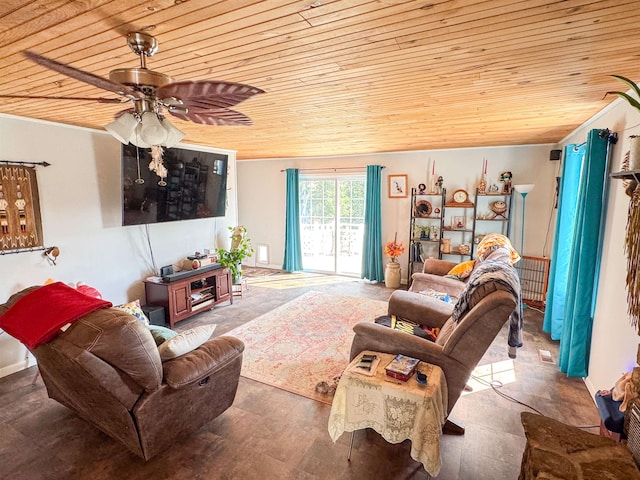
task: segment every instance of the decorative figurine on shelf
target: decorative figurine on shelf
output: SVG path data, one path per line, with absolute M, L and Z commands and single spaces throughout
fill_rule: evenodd
M 505 194 L 509 194 L 511 193 L 512 183 L 512 174 L 510 171 L 506 171 L 502 173 L 500 177 L 500 181 L 504 182 L 503 188 L 502 192 Z
M 444 238 L 442 239 L 441 252 L 447 254 L 451 253 L 451 239 Z
M 424 183 L 420 183 L 418 186 L 418 193 L 419 195 L 423 195 L 426 194 L 426 186 Z
M 438 176 L 438 177 L 435 184 L 436 185 L 437 193 L 440 194 L 442 193 L 443 184 L 443 180 L 444 181 L 442 176 Z
M 503 218 L 504 219 L 506 219 L 505 213 L 507 210 L 507 206 L 506 202 L 502 201 L 496 201 L 492 203 L 491 202 L 490 208 L 494 214 L 493 219 L 497 218 L 499 216 Z
M 487 185 L 486 179 L 487 165 L 488 163 L 486 159 L 483 159 L 483 168 L 481 178 L 478 187 L 478 193 L 480 194 L 484 194 L 486 193 Z
M 434 226 L 431 226 L 430 233 L 430 239 L 434 241 L 437 241 L 438 239 L 438 227 Z
M 484 175 L 483 175 L 478 185 L 478 193 L 481 194 L 485 194 L 486 192 L 487 187 L 487 183 L 485 178 Z

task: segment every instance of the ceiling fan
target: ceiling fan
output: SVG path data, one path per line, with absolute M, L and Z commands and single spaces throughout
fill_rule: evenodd
M 132 102 L 133 106 L 116 114 L 116 120 L 105 127 L 114 137 L 125 144 L 132 143 L 138 147 L 147 148 L 158 145 L 168 147 L 176 144 L 186 135 L 166 120 L 166 112 L 180 119 L 206 125 L 252 125 L 251 119 L 245 115 L 228 108 L 264 91 L 252 86 L 238 83 L 210 80 L 176 82 L 167 75 L 147 69 L 146 58 L 154 55 L 158 50 L 158 43 L 155 37 L 145 32 L 127 33 L 127 44 L 140 60 L 140 68 L 121 68 L 110 71 L 108 79 L 76 68 L 30 51 L 25 51 L 24 55 L 35 63 L 75 79 L 119 95 L 122 98 L 99 98 L 11 95 L 0 95 L 0 98 L 24 98 L 96 101 L 100 103 L 119 103 Z

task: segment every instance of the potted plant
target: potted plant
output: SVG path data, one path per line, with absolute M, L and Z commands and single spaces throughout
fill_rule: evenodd
M 232 233 L 231 237 L 232 243 L 230 250 L 220 249 L 216 249 L 219 263 L 230 270 L 232 274 L 232 282 L 239 285 L 242 275 L 242 262 L 244 259 L 252 256 L 254 252 L 250 239 L 246 235 L 247 228 L 243 226 L 227 227 Z
M 640 169 L 640 135 L 632 135 L 629 137 L 630 141 L 629 163 L 628 168 L 630 170 L 635 170 Z M 625 92 L 619 91 L 608 91 L 604 96 L 613 94 L 625 99 L 629 104 L 633 108 L 640 112 L 640 101 Z M 617 75 L 610 75 L 630 87 L 637 97 L 640 98 L 640 87 L 631 80 L 623 76 Z

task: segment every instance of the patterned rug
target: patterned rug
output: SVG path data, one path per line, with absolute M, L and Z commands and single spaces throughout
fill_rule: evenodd
M 376 317 L 386 314 L 387 302 L 363 298 L 335 295 L 314 291 L 310 291 L 240 327 L 227 333 L 242 340 L 246 344 L 241 375 L 247 378 L 325 403 L 331 404 L 332 396 L 316 392 L 315 387 L 320 381 L 329 381 L 341 374 L 347 365 L 353 335 L 353 326 L 360 321 L 373 321 Z
M 347 277 L 335 275 L 318 274 L 309 272 L 283 272 L 262 276 L 251 276 L 247 278 L 248 285 L 254 285 L 266 288 L 281 289 L 299 288 L 300 287 L 359 281 L 354 277 Z

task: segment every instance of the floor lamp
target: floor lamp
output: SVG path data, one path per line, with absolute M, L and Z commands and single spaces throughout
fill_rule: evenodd
M 521 237 L 520 254 L 524 256 L 524 242 L 525 220 L 525 211 L 526 197 L 528 193 L 532 191 L 535 185 L 533 184 L 520 184 L 513 187 L 522 197 L 522 208 L 521 231 Z
M 513 187 L 522 197 L 522 208 L 521 231 L 521 236 L 520 255 L 524 257 L 524 242 L 525 220 L 525 211 L 526 197 L 528 193 L 532 191 L 535 185 L 533 184 L 520 184 Z M 524 260 L 521 260 L 516 268 L 519 273 L 521 284 L 524 283 L 523 274 L 523 264 Z M 522 301 L 523 309 L 527 307 Z

